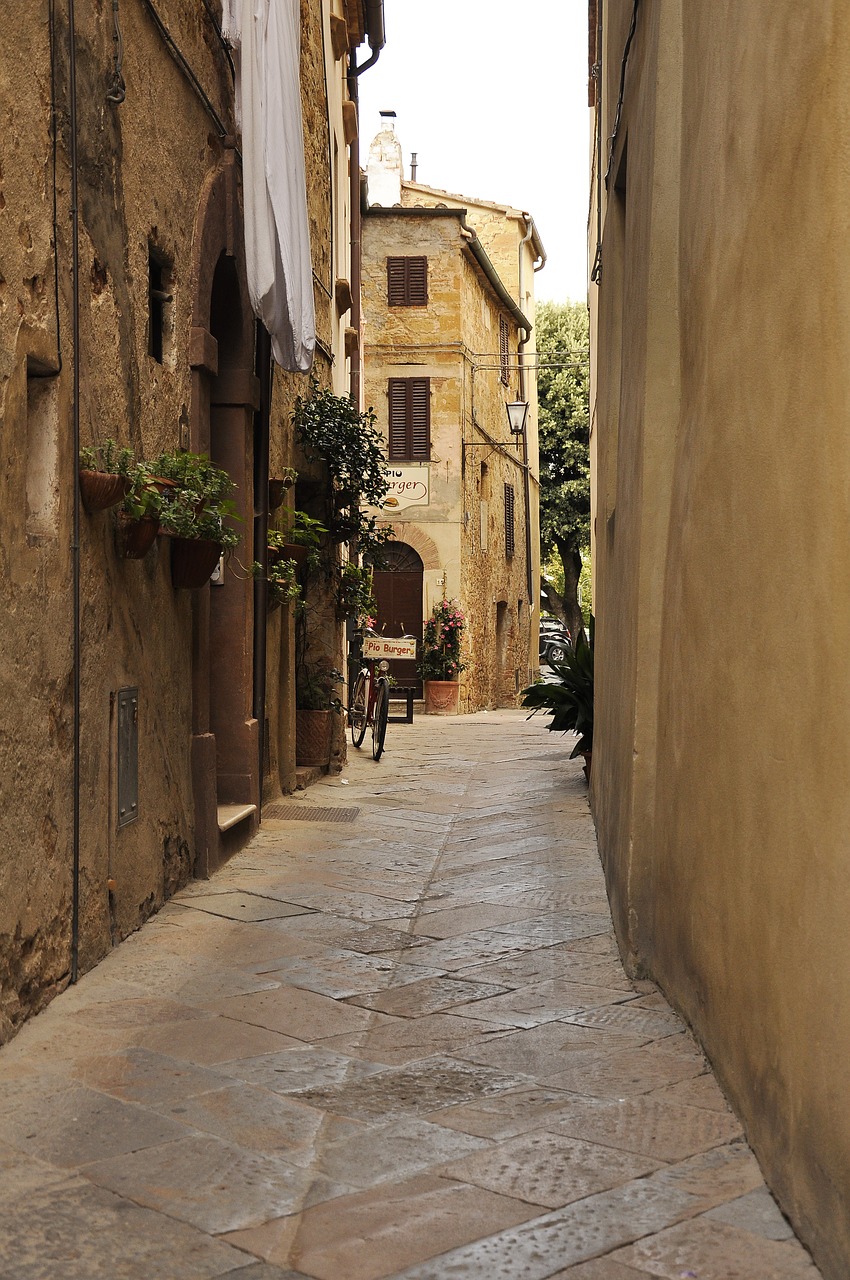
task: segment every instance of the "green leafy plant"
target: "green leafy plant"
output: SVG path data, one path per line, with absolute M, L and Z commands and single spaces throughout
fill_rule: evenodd
M 282 559 L 268 565 L 265 576 L 268 583 L 268 599 L 270 607 L 300 599 L 301 593 L 297 578 L 297 564 L 291 559 Z M 255 560 L 250 567 L 251 576 L 258 579 L 263 577 L 262 565 Z
M 349 506 L 361 502 L 380 507 L 388 491 L 389 483 L 382 436 L 375 426 L 376 416 L 371 407 L 361 413 L 348 397 L 335 395 L 329 390 L 321 388 L 314 376 L 311 380 L 310 397 L 299 397 L 296 402 L 293 419 L 298 439 L 308 459 L 325 463 L 329 471 L 332 489 L 342 503 Z
M 174 536 L 190 539 L 204 539 L 219 543 L 225 549 L 232 549 L 240 541 L 239 532 L 225 521 L 238 518 L 231 496 L 236 487 L 226 470 L 218 467 L 205 455 L 179 451 L 174 453 L 163 453 L 151 463 L 151 475 L 173 481 L 173 487 L 165 488 L 161 494 L 161 519 L 163 527 Z
M 132 448 L 118 445 L 114 439 L 108 437 L 101 445 L 81 447 L 79 458 L 79 469 L 130 477 L 136 461 Z
M 325 525 L 319 520 L 314 519 L 301 510 L 289 511 L 286 518 L 288 527 L 284 530 L 268 529 L 268 546 L 281 549 L 287 544 L 305 546 L 311 549 L 318 549 L 322 538 L 328 531 Z
M 129 477 L 131 483 L 130 488 L 122 504 L 122 509 L 125 515 L 134 520 L 149 518 L 160 519 L 162 511 L 162 494 L 161 487 L 157 485 L 148 464 L 140 461 L 131 469 Z
M 452 681 L 467 667 L 461 660 L 462 641 L 466 620 L 456 601 L 444 598 L 433 607 L 430 617 L 425 625 L 418 669 L 422 680 Z
M 301 710 L 332 710 L 338 712 L 342 709 L 341 699 L 334 691 L 344 680 L 343 674 L 325 659 L 312 662 L 302 662 L 296 670 L 296 709 Z
M 553 663 L 551 668 L 556 678 L 547 682 L 540 681 L 522 692 L 522 707 L 531 708 L 532 716 L 540 710 L 552 717 L 547 729 L 562 732 L 573 731 L 579 735 L 579 740 L 571 753 L 572 758 L 592 752 L 594 715 L 594 682 L 593 621 L 591 620 L 590 640 L 581 629 L 576 637 L 572 648 L 568 649 L 561 663 Z
M 345 561 L 339 566 L 336 585 L 337 610 L 341 618 L 352 617 L 357 618 L 361 616 L 375 614 L 377 606 L 374 599 L 372 572 L 370 568 L 362 568 L 350 561 Z

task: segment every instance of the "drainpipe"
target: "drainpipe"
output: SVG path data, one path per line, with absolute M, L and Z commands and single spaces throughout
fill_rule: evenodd
M 258 723 L 258 803 L 261 816 L 264 773 L 266 728 L 265 705 L 266 701 L 267 609 L 268 586 L 267 579 L 267 559 L 269 503 L 269 449 L 272 376 L 270 335 L 262 322 L 256 321 L 256 371 L 260 386 L 260 399 L 255 440 L 256 459 L 254 505 L 253 557 L 263 567 L 254 582 L 253 691 L 253 714 Z
M 350 399 L 356 408 L 360 408 L 362 356 L 360 341 L 361 329 L 361 221 L 359 110 L 359 76 L 376 63 L 385 44 L 384 0 L 366 0 L 366 26 L 371 55 L 361 66 L 357 65 L 355 48 L 350 49 L 348 81 L 349 97 L 357 109 L 358 133 L 350 144 L 349 169 L 351 289 L 352 295 L 351 322 L 358 335 L 358 350 L 351 358 L 349 391 Z
M 72 255 L 72 341 L 73 345 L 72 424 L 73 524 L 71 549 L 73 610 L 73 831 L 71 948 L 70 981 L 75 984 L 78 973 L 80 873 L 80 824 L 81 790 L 80 776 L 81 736 L 81 628 L 80 585 L 80 497 L 77 476 L 80 442 L 80 307 L 79 284 L 79 233 L 75 29 L 74 0 L 68 0 L 69 76 L 69 107 Z
M 533 598 L 534 587 L 532 565 L 532 546 L 530 508 L 530 481 L 527 427 L 524 427 L 522 435 L 523 457 L 523 478 L 525 513 L 525 543 L 527 588 L 529 604 L 529 625 L 534 610 L 539 607 L 539 602 Z M 524 305 L 524 266 L 525 248 L 535 234 L 535 226 L 533 218 L 525 212 L 523 216 L 526 226 L 526 234 L 520 242 L 518 252 L 518 288 L 520 310 Z M 522 328 L 523 337 L 518 346 L 519 397 L 523 401 L 527 400 L 527 386 L 525 360 L 525 349 L 530 337 L 530 328 Z M 546 261 L 546 253 L 538 242 L 539 252 L 533 270 L 540 270 Z

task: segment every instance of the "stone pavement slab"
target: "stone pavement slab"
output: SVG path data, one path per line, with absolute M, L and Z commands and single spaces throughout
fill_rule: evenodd
M 818 1272 L 777 1207 L 697 1044 L 651 983 L 630 981 L 619 963 L 580 765 L 568 759 L 571 744 L 515 711 L 392 724 L 381 763 L 353 750 L 346 772 L 286 801 L 293 819 L 265 821 L 253 843 L 208 882 L 190 884 L 148 924 L 34 1019 L 0 1055 L 0 1280 L 553 1280 L 682 1280 L 817 1280 Z M 311 809 L 357 809 L 351 822 L 312 821 Z

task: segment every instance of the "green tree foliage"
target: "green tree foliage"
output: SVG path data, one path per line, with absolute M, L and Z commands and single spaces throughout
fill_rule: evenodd
M 563 619 L 575 636 L 584 624 L 578 598 L 578 586 L 582 568 L 582 552 L 590 543 L 589 415 L 588 366 L 589 320 L 585 305 L 548 303 L 539 305 L 536 312 L 536 331 L 539 366 L 538 379 L 539 417 L 541 546 L 544 561 L 557 556 L 563 568 L 563 590 L 546 581 L 541 589 L 550 611 Z

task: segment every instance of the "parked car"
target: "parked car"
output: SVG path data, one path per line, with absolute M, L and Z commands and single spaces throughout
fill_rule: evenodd
M 572 643 L 571 636 L 568 628 L 557 619 L 541 618 L 539 640 L 539 661 L 543 664 L 551 666 L 553 662 L 557 663 L 563 660 Z

